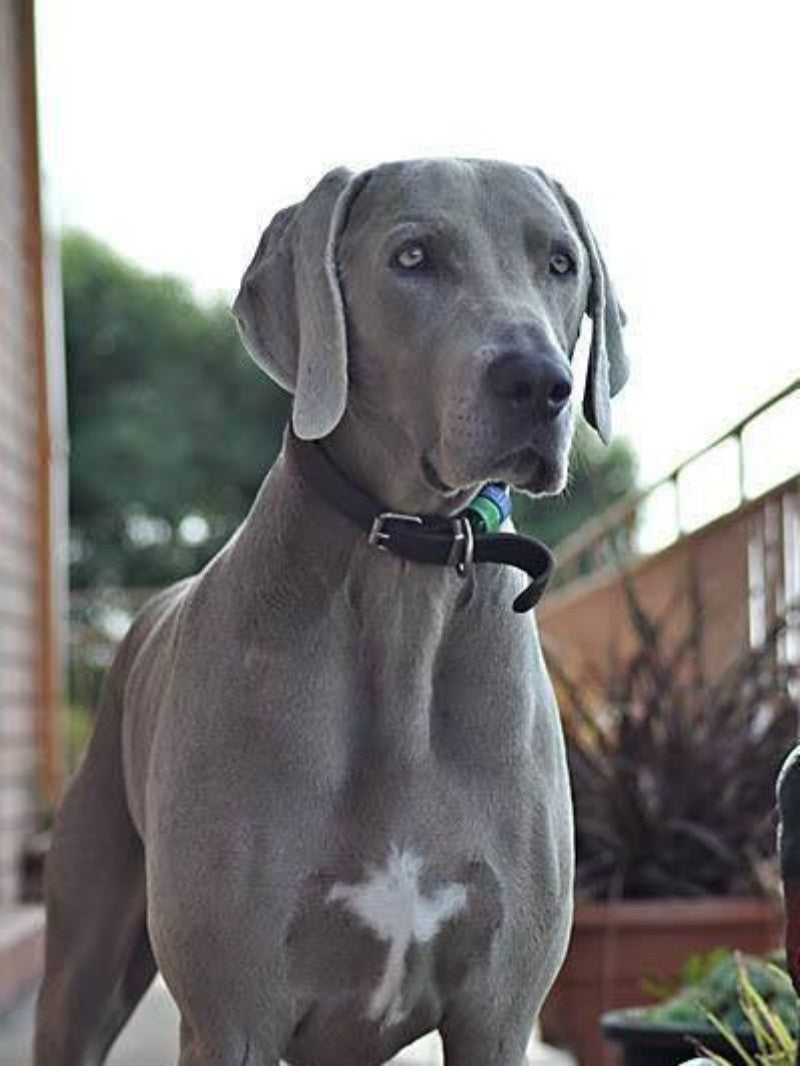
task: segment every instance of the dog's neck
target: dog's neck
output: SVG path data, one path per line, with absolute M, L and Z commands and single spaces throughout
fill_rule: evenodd
M 279 456 L 263 484 L 248 519 L 232 547 L 237 555 L 244 552 L 249 568 L 269 566 L 269 581 L 274 580 L 276 568 L 291 570 L 297 582 L 305 575 L 325 586 L 317 592 L 317 598 L 353 577 L 361 571 L 393 572 L 402 561 L 368 544 L 367 534 L 348 516 L 325 500 L 317 487 L 310 481 L 300 457 L 300 449 L 311 447 L 287 432 Z M 411 514 L 433 512 L 434 495 L 415 494 L 413 477 L 398 478 L 396 492 L 387 499 L 379 494 L 380 489 L 391 482 L 391 478 L 359 478 L 343 447 L 326 440 L 325 447 L 338 468 L 361 489 L 366 489 L 381 506 Z M 424 571 L 429 583 L 438 587 L 446 573 L 443 567 L 425 566 Z M 458 592 L 463 584 L 456 581 L 454 587 Z M 355 455 L 363 460 L 363 453 L 356 451 Z M 372 469 L 377 464 L 374 455 Z
M 369 665 L 367 712 L 357 731 L 360 744 L 394 759 L 413 760 L 428 749 L 435 662 L 453 616 L 475 592 L 474 574 L 461 581 L 452 568 L 412 564 L 369 545 L 366 534 L 348 518 L 330 507 L 304 475 L 296 454 L 298 443 L 287 436 L 281 453 L 263 485 L 250 516 L 232 547 L 237 573 L 245 569 L 254 576 L 251 588 L 253 625 L 279 610 L 298 640 L 317 634 L 309 642 L 325 657 L 334 678 L 345 668 L 336 661 L 337 648 L 359 647 L 358 662 Z M 329 634 L 336 634 L 336 646 L 327 644 Z
M 459 529 L 445 521 L 446 536 L 442 539 L 440 522 L 438 540 L 423 547 L 408 542 L 388 552 L 381 552 L 375 534 L 375 518 L 386 509 L 401 517 L 436 513 L 430 508 L 383 502 L 353 479 L 339 456 L 324 455 L 319 445 L 301 441 L 287 430 L 279 457 L 264 482 L 248 518 L 231 547 L 234 558 L 243 558 L 247 568 L 262 572 L 267 565 L 273 579 L 283 571 L 308 575 L 319 583 L 316 601 L 363 570 L 371 584 L 383 575 L 390 585 L 399 571 L 417 573 L 425 586 L 416 591 L 426 601 L 432 588 L 435 599 L 462 606 L 472 598 L 475 566 L 455 567 L 461 556 L 453 551 Z M 503 613 L 513 606 L 526 612 L 543 591 L 553 560 L 541 543 L 521 537 L 506 536 L 490 547 L 476 542 L 475 559 L 510 565 L 478 566 L 483 573 L 480 585 L 493 598 L 500 593 L 508 597 Z M 520 585 L 520 572 L 519 567 L 535 579 L 528 587 Z M 462 497 L 465 504 L 475 495 L 474 491 Z M 449 515 L 450 509 L 439 509 L 439 515 Z M 451 580 L 457 569 L 460 580 Z
M 424 477 L 421 454 L 400 426 L 388 419 L 378 432 L 355 411 L 348 410 L 340 423 L 322 445 L 340 469 L 358 486 L 369 493 L 385 510 L 408 514 L 432 514 L 453 515 L 462 510 L 479 489 L 478 485 L 446 495 L 436 490 Z
M 368 544 L 367 534 L 344 515 L 332 508 L 303 474 L 294 443 L 290 437 L 264 483 L 248 519 L 229 548 L 228 561 L 235 573 L 225 586 L 235 588 L 241 610 L 243 596 L 253 635 L 278 611 L 284 620 L 282 630 L 292 642 L 303 641 L 327 662 L 333 685 L 352 675 L 353 654 L 360 665 L 357 683 L 367 690 L 346 696 L 362 719 L 354 735 L 373 752 L 395 760 L 412 760 L 429 749 L 431 722 L 438 696 L 438 677 L 445 663 L 471 663 L 489 654 L 498 661 L 523 662 L 530 656 L 534 633 L 529 616 L 514 614 L 510 605 L 525 583 L 519 572 L 507 567 L 474 567 L 463 580 L 449 567 L 411 563 Z M 485 735 L 474 725 L 476 739 Z M 457 682 L 449 676 L 450 690 Z

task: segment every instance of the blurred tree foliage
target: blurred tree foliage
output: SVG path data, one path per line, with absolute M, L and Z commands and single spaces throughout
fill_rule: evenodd
M 217 551 L 241 521 L 278 450 L 289 407 L 288 397 L 245 356 L 229 310 L 223 303 L 203 304 L 177 279 L 144 273 L 86 234 L 67 233 L 62 244 L 70 434 L 71 581 L 74 587 L 109 585 L 159 587 L 199 568 Z M 569 490 L 557 500 L 517 499 L 515 514 L 518 524 L 553 544 L 629 489 L 634 477 L 633 457 L 623 441 L 606 450 L 581 431 Z
M 278 452 L 289 399 L 244 355 L 230 311 L 221 303 L 203 306 L 177 279 L 151 275 L 123 261 L 110 250 L 85 234 L 66 234 L 62 246 L 70 440 L 71 581 L 77 587 L 97 584 L 160 586 L 200 567 L 225 542 L 247 511 L 262 478 Z M 209 536 L 197 544 L 205 520 Z

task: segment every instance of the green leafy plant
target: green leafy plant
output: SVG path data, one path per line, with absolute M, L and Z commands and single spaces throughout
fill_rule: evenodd
M 688 958 L 677 975 L 671 979 L 646 978 L 641 983 L 642 991 L 649 999 L 661 1002 L 666 1001 L 683 990 L 700 984 L 716 966 L 731 954 L 729 949 L 720 947 L 707 952 L 698 952 Z
M 789 976 L 785 970 L 773 964 L 768 964 L 767 980 L 760 982 L 754 977 L 747 963 L 740 955 L 735 960 L 739 1010 L 756 1041 L 757 1049 L 751 1053 L 742 1043 L 740 1032 L 731 1022 L 709 1011 L 706 1019 L 730 1045 L 740 1061 L 747 1066 L 795 1066 L 797 1053 L 797 1039 L 795 1033 L 797 1001 Z M 730 1058 L 702 1046 L 703 1055 L 718 1066 L 733 1066 Z
M 752 1027 L 751 1008 L 754 995 L 788 1030 L 794 1023 L 798 1003 L 780 955 L 764 959 L 723 950 L 714 953 L 715 961 L 700 979 L 682 988 L 663 1003 L 629 1012 L 640 1021 L 655 1025 L 698 1030 L 724 1028 L 738 1035 Z
M 781 953 L 764 959 L 721 950 L 695 961 L 697 972 L 706 968 L 705 974 L 658 1005 L 613 1012 L 604 1018 L 618 1028 L 622 1025 L 629 1032 L 645 1032 L 650 1029 L 673 1031 L 677 1040 L 693 1043 L 705 1058 L 691 1060 L 693 1066 L 794 1066 L 797 1044 L 794 1034 L 797 1022 L 798 1002 Z M 706 969 L 713 956 L 715 962 Z
M 66 363 L 70 438 L 70 578 L 72 587 L 160 587 L 200 568 L 239 525 L 279 448 L 290 399 L 245 356 L 230 309 L 221 302 L 202 302 L 180 280 L 140 270 L 88 235 L 72 232 L 62 237 Z

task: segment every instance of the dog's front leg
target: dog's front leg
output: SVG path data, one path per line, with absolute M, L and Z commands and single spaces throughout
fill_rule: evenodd
M 181 1013 L 179 1066 L 280 1066 L 280 1042 L 272 1022 L 275 1016 L 267 997 L 247 996 L 227 982 L 217 983 L 213 968 L 205 971 L 198 966 L 192 991 L 187 998 L 184 988 L 176 988 L 176 998 Z M 259 998 L 264 1012 L 263 1017 L 255 1017 Z M 201 1007 L 206 994 L 209 1000 Z
M 230 954 L 221 954 L 217 947 L 219 933 L 210 928 L 208 936 L 195 935 L 189 951 L 185 941 L 176 942 L 180 958 L 177 963 L 170 946 L 165 948 L 162 933 L 157 948 L 166 982 L 175 999 L 181 1015 L 179 1066 L 278 1066 L 291 1029 L 291 1020 L 286 998 L 277 987 L 274 973 L 234 935 L 234 930 L 221 933 L 222 939 L 230 939 Z M 251 933 L 252 941 L 257 942 L 258 936 Z
M 238 1033 L 222 1034 L 218 1033 L 198 1032 L 182 1020 L 181 1032 L 179 1066 L 279 1066 L 279 1055 L 260 1047 L 255 1041 Z
M 193 824 L 180 819 L 174 824 L 163 811 L 159 831 L 148 850 L 149 922 L 155 958 L 181 1014 L 179 1066 L 277 1066 L 295 1022 L 291 1001 L 283 980 L 279 915 L 268 905 L 269 889 L 259 881 L 243 857 L 262 853 L 247 831 L 240 831 L 213 806 Z
M 503 1009 L 487 987 L 487 997 L 470 997 L 470 1002 L 447 1011 L 439 1030 L 443 1045 L 445 1066 L 523 1066 L 526 1062 L 526 1049 L 532 1033 L 534 1021 L 533 1010 L 514 1003 Z

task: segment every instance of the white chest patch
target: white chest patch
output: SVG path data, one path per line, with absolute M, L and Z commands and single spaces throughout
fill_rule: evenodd
M 441 926 L 465 908 L 467 897 L 466 886 L 456 882 L 440 886 L 430 895 L 423 895 L 418 887 L 423 860 L 411 850 L 400 851 L 392 844 L 385 866 L 368 868 L 366 879 L 358 884 L 334 884 L 326 897 L 329 902 L 341 901 L 368 928 L 381 940 L 388 942 L 389 949 L 383 975 L 369 1002 L 368 1017 L 384 1026 L 395 1024 L 404 1018 L 402 999 L 406 954 L 411 942 L 426 943 L 433 940 Z

